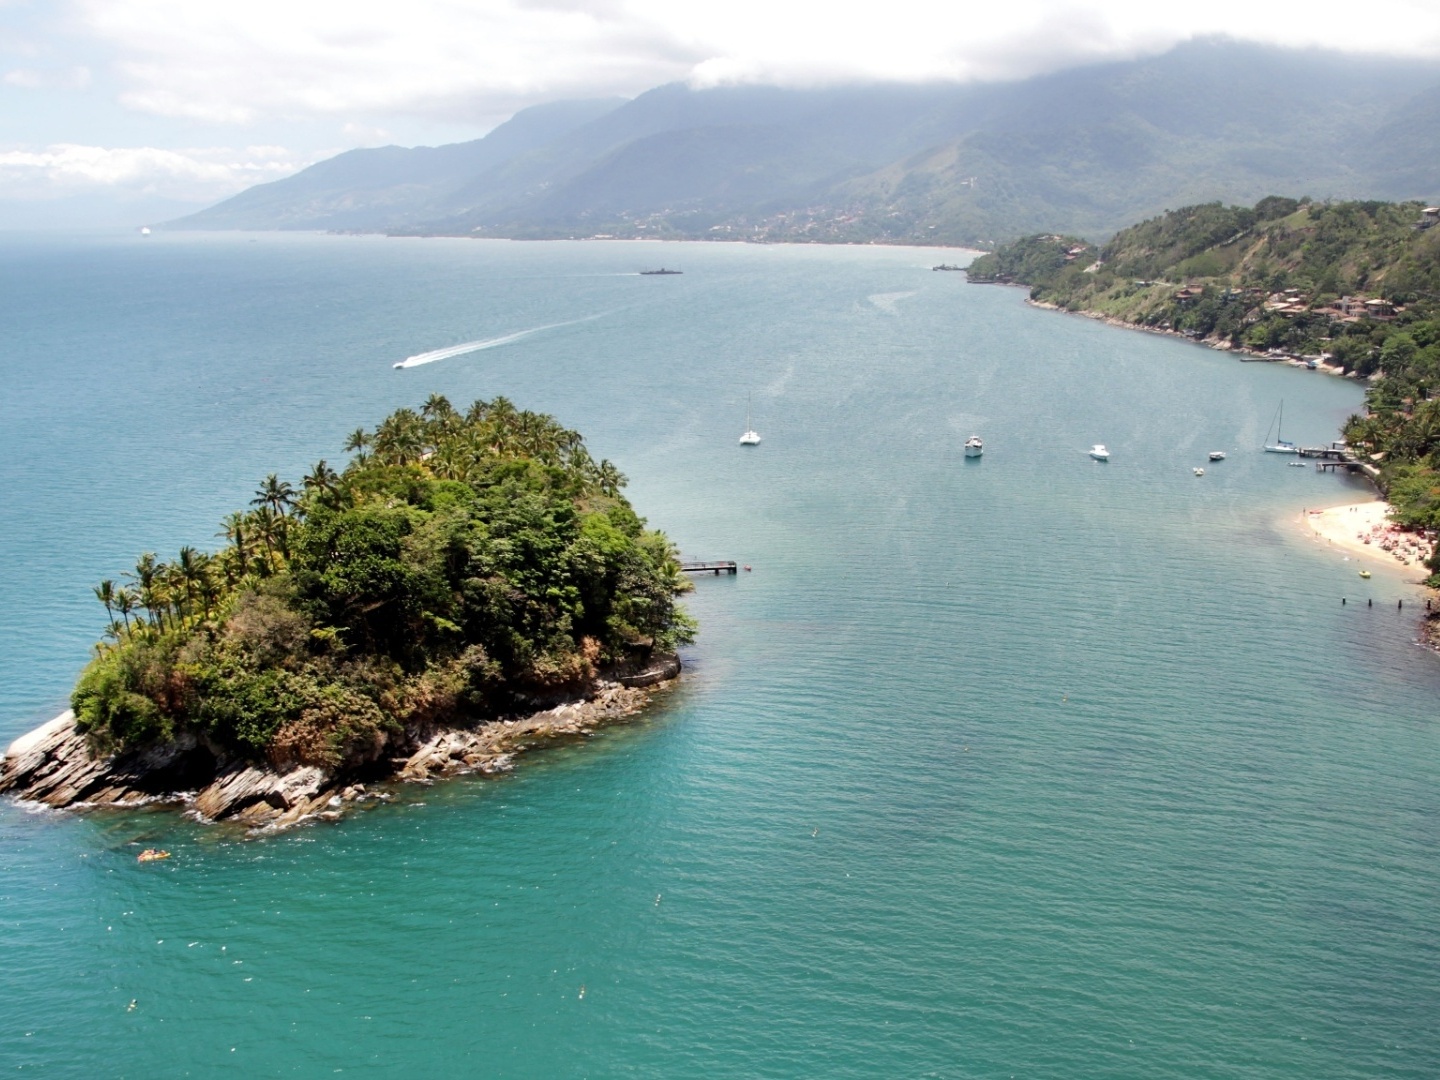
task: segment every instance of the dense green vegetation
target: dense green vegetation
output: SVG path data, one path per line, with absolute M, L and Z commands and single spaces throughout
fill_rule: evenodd
M 1093 264 L 1097 254 L 1097 248 L 1080 238 L 1052 234 L 1024 238 L 975 259 L 967 269 L 968 280 L 975 282 L 1021 284 L 1054 280 L 1071 265 L 1077 264 L 1082 269 Z
M 1098 313 L 1139 326 L 1168 330 L 1227 347 L 1274 355 L 1315 357 L 1347 373 L 1371 379 L 1366 416 L 1352 417 L 1343 431 L 1353 450 L 1381 468 L 1381 484 L 1401 523 L 1415 528 L 1440 529 L 1440 401 L 1432 397 L 1440 387 L 1440 225 L 1421 203 L 1348 202 L 1325 203 L 1270 196 L 1251 208 L 1211 203 L 1170 212 L 1120 232 L 1102 248 L 1068 260 L 1060 256 L 1073 247 L 1070 237 L 1033 236 L 975 261 L 971 281 L 1006 280 L 1031 285 L 1031 298 L 1070 310 Z
M 517 409 L 504 398 L 477 402 L 462 414 L 437 394 L 419 411 L 401 408 L 372 431 L 356 430 L 345 447 L 354 454 L 342 473 L 319 461 L 297 488 L 270 474 L 247 510 L 225 520 L 226 547 L 210 555 L 183 547 L 171 563 L 145 553 L 124 586 L 105 580 L 95 590 L 110 619 L 109 631 L 72 695 L 79 726 L 98 749 L 130 749 L 195 731 L 227 751 L 280 764 L 355 762 L 383 745 L 385 732 L 413 723 L 462 722 L 502 712 L 526 694 L 586 684 L 600 667 L 689 641 L 694 625 L 674 601 L 686 586 L 668 538 L 647 528 L 620 492 L 626 480 L 609 461 L 593 462 L 579 436 L 549 417 Z

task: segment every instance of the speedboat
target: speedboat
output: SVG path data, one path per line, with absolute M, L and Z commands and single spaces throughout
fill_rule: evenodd
M 964 444 L 964 453 L 967 458 L 979 458 L 983 453 L 983 441 L 979 435 L 973 435 L 968 438 Z
M 1199 477 L 1203 476 L 1205 472 L 1204 468 L 1200 467 L 1195 467 L 1192 471 L 1195 476 Z
M 1210 461 L 1220 461 L 1225 459 L 1226 455 L 1224 451 L 1211 451 L 1208 456 Z
M 1109 450 L 1102 444 L 1096 444 L 1087 452 L 1091 458 L 1098 461 L 1108 461 L 1109 457 Z

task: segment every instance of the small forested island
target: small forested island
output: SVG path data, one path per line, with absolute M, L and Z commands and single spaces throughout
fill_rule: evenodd
M 94 589 L 110 625 L 72 694 L 72 711 L 17 741 L 0 768 L 0 789 L 56 805 L 130 803 L 187 792 L 198 817 L 271 825 L 336 814 L 379 778 L 423 779 L 442 771 L 505 769 L 515 752 L 635 712 L 651 687 L 679 673 L 674 648 L 693 639 L 695 626 L 675 600 L 688 587 L 669 539 L 648 527 L 620 492 L 626 480 L 609 461 L 593 461 L 579 436 L 550 417 L 520 410 L 503 397 L 458 411 L 436 394 L 420 410 L 399 409 L 372 431 L 354 431 L 345 449 L 354 453 L 341 473 L 319 460 L 298 488 L 270 474 L 247 509 L 224 520 L 225 547 L 210 555 L 185 546 L 171 562 L 144 553 L 122 585 L 108 579 Z
M 1378 469 L 1378 482 L 1399 524 L 1409 529 L 1440 530 L 1440 400 L 1430 397 L 1440 386 L 1440 208 L 1419 203 L 1325 202 L 1271 196 L 1248 208 L 1211 203 L 1172 211 L 1119 232 L 1101 247 L 1072 236 L 1034 235 L 974 260 L 968 280 L 1028 285 L 1032 302 L 1140 328 L 1172 333 L 1256 358 L 1295 361 L 1369 381 L 1366 415 L 1351 416 L 1342 432 L 1352 452 Z M 1440 587 L 1440 568 L 1432 558 L 1430 585 Z

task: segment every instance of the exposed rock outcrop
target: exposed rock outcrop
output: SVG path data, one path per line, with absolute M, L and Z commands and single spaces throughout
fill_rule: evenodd
M 68 711 L 13 742 L 0 762 L 0 792 L 58 807 L 125 806 L 160 800 L 183 802 L 203 821 L 232 821 L 253 827 L 282 828 L 309 817 L 337 818 L 349 804 L 378 796 L 345 772 L 307 764 L 283 772 L 232 758 L 192 733 L 143 751 L 106 757 L 92 755 L 84 734 L 77 730 L 73 712 Z M 583 696 L 521 718 L 491 720 L 468 728 L 414 729 L 396 737 L 388 747 L 388 769 L 380 762 L 380 777 L 423 782 L 440 776 L 471 772 L 494 773 L 508 771 L 518 753 L 586 734 L 639 712 L 654 688 L 677 678 L 681 667 L 677 657 L 668 656 L 609 672 Z

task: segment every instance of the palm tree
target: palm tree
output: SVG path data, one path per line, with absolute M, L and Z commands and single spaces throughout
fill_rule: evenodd
M 208 556 L 202 554 L 199 569 L 198 588 L 202 601 L 204 616 L 207 620 L 211 617 L 212 610 L 220 598 L 221 591 L 213 569 L 214 561 Z
M 184 577 L 176 564 L 160 563 L 157 569 L 157 585 L 162 604 L 168 614 L 171 627 L 185 627 L 184 614 L 183 595 L 185 591 Z
M 203 557 L 188 545 L 180 549 L 176 567 L 185 596 L 186 604 L 186 613 L 193 611 L 193 598 L 203 574 Z
M 275 473 L 270 473 L 256 492 L 256 498 L 251 500 L 251 506 L 268 506 L 281 516 L 285 516 L 287 509 L 295 503 L 295 490 L 287 481 L 279 481 Z
M 454 414 L 455 411 L 447 398 L 438 393 L 432 393 L 421 408 L 421 415 L 429 419 L 443 419 Z
M 373 444 L 376 456 L 386 464 L 404 465 L 420 458 L 426 449 L 422 432 L 422 423 L 419 416 L 412 410 L 403 407 L 385 419 L 375 433 Z
M 235 512 L 226 516 L 222 523 L 222 534 L 232 543 L 241 576 L 247 572 L 249 534 L 246 514 Z
M 141 605 L 146 611 L 151 625 L 160 632 L 164 632 L 165 626 L 163 614 L 164 602 L 160 591 L 152 578 L 151 584 L 141 586 L 139 595 Z
M 139 587 L 142 606 L 146 607 L 147 613 L 153 613 L 146 602 L 145 597 L 147 593 L 152 593 L 157 569 L 157 556 L 152 552 L 145 552 L 137 561 L 134 573 L 125 575 Z
M 339 475 L 329 467 L 324 459 L 320 459 L 312 469 L 311 473 L 302 478 L 302 485 L 308 489 L 323 491 L 332 491 L 339 480 Z
M 127 635 L 131 632 L 131 626 L 129 616 L 130 612 L 134 610 L 137 600 L 135 592 L 128 588 L 120 588 L 114 592 L 114 605 L 116 610 L 120 612 L 125 624 Z
M 618 496 L 620 489 L 626 485 L 628 480 L 616 467 L 613 463 L 606 459 L 601 461 L 596 471 L 597 482 L 602 494 L 612 497 Z
M 96 598 L 104 605 L 111 634 L 119 633 L 113 618 L 113 611 L 116 592 L 114 582 L 106 578 L 93 589 Z
M 348 438 L 344 448 L 345 452 L 352 452 L 361 451 L 371 445 L 371 435 L 362 427 L 355 430 Z
M 334 506 L 338 500 L 340 493 L 339 485 L 341 480 L 339 474 L 329 467 L 325 460 L 321 459 L 316 463 L 311 472 L 302 478 L 303 488 L 322 506 Z
M 275 551 L 275 542 L 277 538 L 279 517 L 268 505 L 262 505 L 249 516 L 256 532 L 266 549 L 266 558 L 262 572 L 267 575 L 272 570 Z

